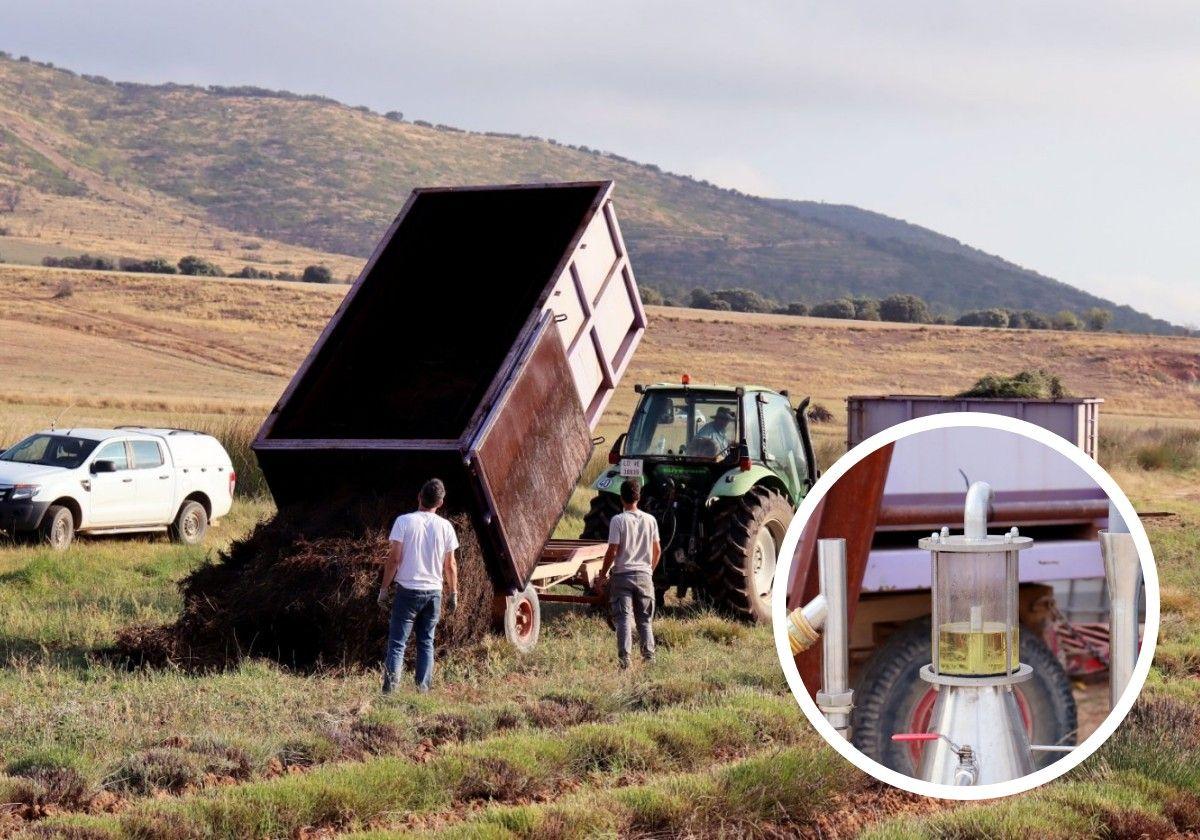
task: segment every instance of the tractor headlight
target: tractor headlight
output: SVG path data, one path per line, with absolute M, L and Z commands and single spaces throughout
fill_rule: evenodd
M 31 500 L 41 489 L 39 485 L 31 484 L 19 484 L 13 487 L 10 496 L 10 501 L 22 501 Z

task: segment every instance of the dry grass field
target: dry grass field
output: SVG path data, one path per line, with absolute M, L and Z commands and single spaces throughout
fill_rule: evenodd
M 1062 376 L 1070 392 L 1103 396 L 1104 460 L 1138 505 L 1169 513 L 1149 523 L 1164 586 L 1164 629 L 1148 693 L 1155 698 L 1104 752 L 1060 782 L 1030 796 L 979 806 L 949 806 L 887 791 L 848 767 L 812 733 L 785 689 L 768 631 L 676 605 L 668 608 L 659 629 L 663 649 L 657 664 L 623 675 L 613 667 L 610 635 L 603 621 L 580 611 L 550 609 L 536 653 L 520 658 L 492 639 L 442 662 L 433 694 L 379 698 L 374 672 L 298 674 L 258 661 L 206 678 L 159 670 L 128 672 L 102 658 L 119 628 L 135 621 L 168 621 L 180 607 L 175 581 L 272 511 L 269 499 L 244 496 L 202 549 L 183 549 L 158 540 L 84 539 L 60 556 L 29 546 L 0 546 L 0 837 L 179 838 L 728 836 L 907 837 L 1140 837 L 1200 830 L 1200 576 L 1195 565 L 1200 539 L 1200 339 L 919 327 L 653 308 L 650 329 L 600 431 L 610 437 L 629 419 L 635 382 L 672 380 L 685 370 L 697 381 L 752 381 L 810 395 L 834 412 L 836 421 L 816 427 L 826 463 L 842 445 L 845 396 L 855 392 L 956 392 L 984 374 L 1044 365 Z M 197 426 L 216 431 L 234 447 L 243 479 L 251 473 L 244 444 L 341 298 L 341 287 L 22 269 L 0 267 L 0 442 L 7 443 L 61 415 L 61 425 L 136 423 Z M 572 532 L 581 494 L 562 529 Z

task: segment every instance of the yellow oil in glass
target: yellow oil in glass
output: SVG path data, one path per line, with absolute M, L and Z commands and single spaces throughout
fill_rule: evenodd
M 939 633 L 938 670 L 942 674 L 975 676 L 1005 674 L 1006 639 L 1005 624 L 1001 622 L 985 622 L 979 625 L 981 629 L 973 630 L 969 622 L 952 622 L 941 625 Z M 1012 658 L 1011 667 L 1015 670 L 1018 664 L 1018 630 L 1013 627 L 1011 642 Z

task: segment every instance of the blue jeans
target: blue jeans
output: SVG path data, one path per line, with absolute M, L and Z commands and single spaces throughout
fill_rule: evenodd
M 416 626 L 416 658 L 415 681 L 420 691 L 428 691 L 431 685 L 434 660 L 434 633 L 440 614 L 442 591 L 408 589 L 397 584 L 389 623 L 389 638 L 385 660 L 383 691 L 388 692 L 394 689 L 403 671 L 403 662 L 409 635 Z

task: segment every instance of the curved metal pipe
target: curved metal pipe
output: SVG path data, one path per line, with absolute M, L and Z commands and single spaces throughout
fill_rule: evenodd
M 977 481 L 971 484 L 967 491 L 964 507 L 964 534 L 966 538 L 975 540 L 984 539 L 987 535 L 987 527 L 989 514 L 994 494 L 989 482 Z

